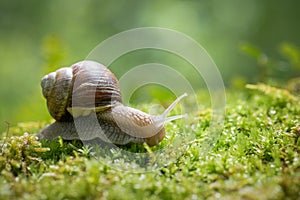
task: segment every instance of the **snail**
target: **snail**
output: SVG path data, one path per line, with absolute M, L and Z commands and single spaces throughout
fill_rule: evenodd
M 77 139 L 86 140 L 92 140 L 98 138 L 104 141 L 119 145 L 124 145 L 130 143 L 146 143 L 150 146 L 156 145 L 163 140 L 165 134 L 164 123 L 185 117 L 187 115 L 182 115 L 167 117 L 169 113 L 181 99 L 188 94 L 184 94 L 179 97 L 160 115 L 151 115 L 130 107 L 128 107 L 122 104 L 122 99 L 118 81 L 114 74 L 109 69 L 103 65 L 94 61 L 85 60 L 74 64 L 70 67 L 64 67 L 43 77 L 41 83 L 43 96 L 46 98 L 48 110 L 50 114 L 56 121 L 42 129 L 37 136 L 40 139 L 46 139 L 51 140 L 60 136 L 65 140 L 73 140 Z

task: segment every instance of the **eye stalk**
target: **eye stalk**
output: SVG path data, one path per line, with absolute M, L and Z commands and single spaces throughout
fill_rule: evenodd
M 187 117 L 187 114 L 180 115 L 168 117 L 167 116 L 170 112 L 179 102 L 180 101 L 185 97 L 187 96 L 187 93 L 185 93 L 180 96 L 166 109 L 162 115 L 156 116 L 154 120 L 155 124 L 162 126 L 164 125 L 164 123 L 172 121 L 183 118 Z

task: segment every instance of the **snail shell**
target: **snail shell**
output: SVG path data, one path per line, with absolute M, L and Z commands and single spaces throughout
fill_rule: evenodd
M 41 82 L 42 92 L 47 101 L 47 106 L 51 116 L 58 121 L 65 121 L 72 120 L 72 114 L 66 110 L 72 107 L 86 108 L 103 107 L 113 104 L 115 102 L 121 102 L 121 94 L 117 78 L 104 66 L 98 63 L 91 61 L 84 61 L 75 64 L 70 67 L 62 68 L 43 77 Z
M 153 116 L 136 109 L 129 107 L 123 105 L 118 81 L 114 74 L 101 64 L 93 61 L 81 61 L 69 67 L 62 68 L 43 77 L 41 83 L 43 96 L 47 99 L 47 105 L 50 115 L 57 121 L 45 127 L 37 136 L 41 139 L 54 139 L 60 136 L 66 140 L 72 140 L 76 139 L 87 140 L 91 140 L 98 138 L 104 141 L 122 145 L 130 143 L 141 143 L 145 142 L 150 146 L 156 145 L 164 138 L 165 134 L 164 123 L 184 117 L 185 115 L 174 116 L 167 118 L 167 115 L 174 107 L 186 94 L 179 97 L 169 106 L 162 115 Z

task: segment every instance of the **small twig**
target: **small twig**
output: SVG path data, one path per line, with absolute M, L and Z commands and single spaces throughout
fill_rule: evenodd
M 143 145 L 149 155 L 150 155 L 151 159 L 151 164 L 155 163 L 156 159 L 155 155 L 152 150 L 147 143 L 143 143 Z
M 200 139 L 195 139 L 191 141 L 189 141 L 185 143 L 183 143 L 181 147 L 188 146 L 194 143 L 197 143 L 202 142 L 206 139 L 204 138 L 198 138 Z
M 3 143 L 1 147 L 1 151 L 2 150 L 5 144 L 5 139 L 7 139 L 9 132 L 10 127 L 10 123 L 6 121 L 5 122 L 7 126 L 7 128 L 5 138 L 3 141 Z

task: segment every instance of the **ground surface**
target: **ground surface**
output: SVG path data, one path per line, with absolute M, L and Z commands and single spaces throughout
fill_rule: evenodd
M 224 125 L 217 143 L 206 153 L 201 152 L 204 143 L 211 133 L 209 127 L 211 116 L 209 106 L 200 107 L 183 125 L 181 121 L 170 123 L 166 126 L 168 135 L 159 147 L 150 148 L 144 145 L 135 145 L 123 147 L 126 151 L 137 152 L 149 152 L 143 161 L 149 164 L 159 160 L 163 163 L 168 160 L 172 153 L 166 153 L 154 154 L 159 150 L 171 144 L 173 139 L 179 137 L 185 138 L 185 133 L 193 133 L 194 139 L 186 141 L 171 151 L 180 156 L 171 163 L 147 172 L 133 173 L 132 171 L 143 171 L 142 162 L 129 162 L 115 155 L 115 165 L 107 165 L 94 156 L 92 148 L 82 146 L 80 142 L 64 142 L 60 140 L 39 143 L 31 133 L 37 132 L 45 123 L 24 123 L 9 129 L 3 136 L 0 142 L 0 199 L 165 199 L 300 199 L 300 113 L 299 98 L 284 90 L 280 90 L 264 85 L 256 85 L 237 91 L 227 91 L 226 114 Z M 110 151 L 111 156 L 117 152 Z M 203 98 L 200 92 L 199 99 Z

